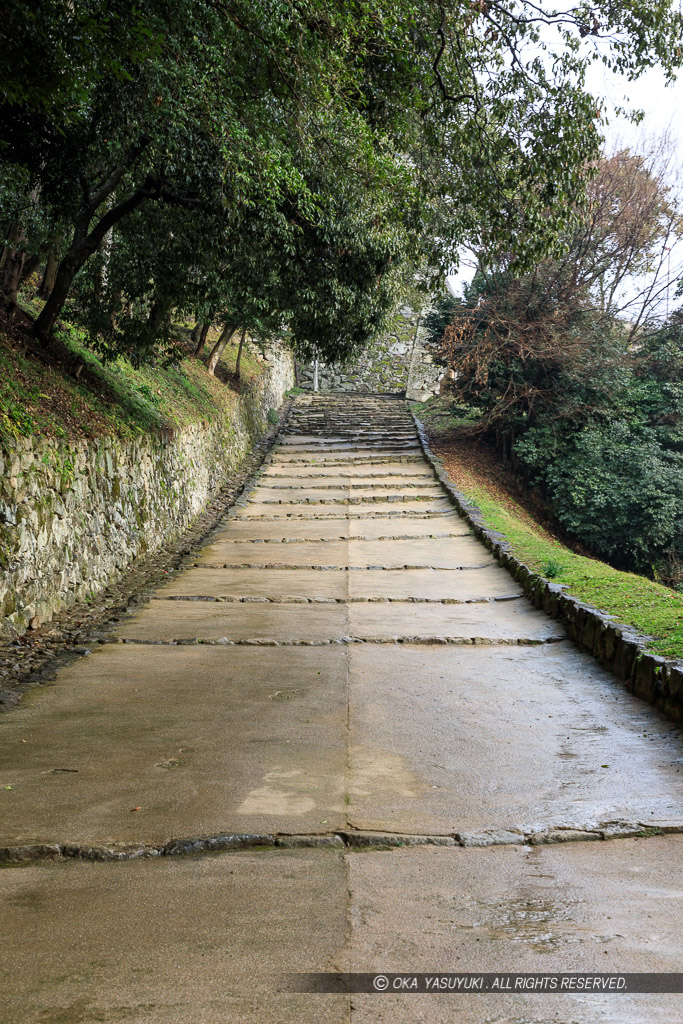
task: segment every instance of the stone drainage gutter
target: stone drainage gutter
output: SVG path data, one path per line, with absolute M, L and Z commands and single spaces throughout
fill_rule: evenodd
M 535 607 L 561 621 L 570 639 L 591 653 L 599 663 L 623 681 L 627 690 L 653 705 L 674 721 L 683 723 L 683 664 L 651 653 L 645 648 L 648 639 L 627 626 L 616 623 L 610 615 L 582 602 L 565 592 L 566 585 L 553 583 L 515 557 L 506 536 L 486 526 L 482 511 L 470 502 L 452 483 L 441 460 L 431 450 L 424 426 L 411 410 L 421 447 L 427 460 L 461 516 L 469 525 L 475 535 L 521 586 L 525 595 Z

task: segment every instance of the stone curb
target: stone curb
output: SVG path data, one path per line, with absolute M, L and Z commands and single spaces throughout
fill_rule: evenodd
M 433 846 L 455 848 L 484 847 L 507 845 L 527 846 L 552 845 L 582 841 L 607 841 L 683 834 L 683 822 L 668 822 L 653 826 L 642 822 L 610 821 L 587 826 L 575 825 L 540 827 L 507 827 L 468 831 L 455 831 L 444 834 L 413 834 L 378 832 L 348 828 L 326 833 L 293 834 L 285 833 L 238 833 L 232 832 L 176 838 L 161 843 L 132 842 L 100 844 L 94 843 L 57 842 L 0 844 L 0 866 L 33 862 L 77 860 L 106 862 L 230 852 L 264 848 L 274 849 L 323 848 L 350 850 L 384 850 L 400 847 Z
M 683 723 L 683 663 L 652 654 L 646 650 L 647 638 L 626 626 L 615 623 L 612 617 L 566 593 L 564 585 L 552 583 L 514 556 L 506 537 L 486 525 L 481 510 L 470 502 L 452 483 L 441 460 L 433 454 L 423 424 L 410 409 L 424 455 L 461 516 L 470 526 L 476 536 L 521 586 L 525 595 L 536 608 L 544 611 L 563 624 L 569 638 L 593 655 L 599 663 L 623 681 L 627 690 L 654 706 L 675 722 Z
M 106 642 L 113 645 L 118 643 L 134 646 L 222 646 L 245 647 L 316 647 L 361 645 L 453 646 L 539 646 L 564 642 L 567 638 L 563 635 L 536 639 L 532 638 L 467 637 L 434 635 L 406 635 L 360 636 L 348 635 L 322 639 L 297 639 L 251 638 L 232 640 L 226 637 L 217 639 L 197 637 L 162 640 L 151 640 L 116 637 Z

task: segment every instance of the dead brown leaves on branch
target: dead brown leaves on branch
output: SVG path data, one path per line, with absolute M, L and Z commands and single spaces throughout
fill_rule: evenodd
M 545 418 L 555 407 L 557 418 L 586 415 L 585 395 L 594 387 L 596 361 L 615 363 L 624 355 L 608 346 L 597 356 L 592 349 L 594 338 L 589 331 L 583 331 L 576 325 L 577 309 L 559 304 L 541 313 L 531 310 L 529 282 L 513 282 L 503 295 L 493 294 L 471 309 L 461 308 L 445 331 L 438 356 L 455 372 L 450 391 L 463 403 L 481 407 L 483 416 L 466 431 L 473 435 L 509 433 L 510 420 L 520 417 L 530 424 L 542 410 Z M 566 385 L 565 394 L 585 396 L 568 409 L 567 401 L 559 401 L 558 384 L 560 380 Z
M 532 272 L 518 279 L 509 272 L 513 255 L 484 250 L 478 253 L 479 281 L 467 304 L 458 308 L 439 345 L 439 356 L 454 373 L 450 388 L 461 402 L 481 407 L 484 416 L 472 430 L 481 433 L 501 430 L 515 420 L 530 425 L 541 410 L 545 421 L 571 416 L 586 417 L 609 401 L 610 384 L 631 359 L 645 326 L 664 311 L 664 300 L 683 268 L 671 257 L 681 253 L 683 234 L 683 204 L 672 174 L 674 155 L 668 138 L 653 141 L 639 154 L 624 148 L 601 157 L 589 187 L 589 203 L 561 255 L 540 261 Z

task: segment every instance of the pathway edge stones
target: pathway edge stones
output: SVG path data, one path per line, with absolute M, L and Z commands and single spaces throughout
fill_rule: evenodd
M 616 623 L 610 615 L 565 593 L 566 585 L 552 583 L 512 554 L 506 535 L 487 527 L 481 510 L 454 486 L 441 460 L 432 452 L 424 426 L 415 413 L 409 409 L 425 457 L 460 515 L 470 526 L 475 535 L 521 586 L 525 595 L 535 607 L 558 619 L 566 629 L 568 637 L 595 657 L 598 662 L 621 680 L 627 690 L 654 706 L 675 722 L 683 723 L 683 663 L 652 654 L 646 647 L 648 639 L 627 626 Z
M 559 826 L 542 829 L 528 827 L 454 831 L 442 834 L 398 833 L 348 828 L 327 833 L 225 833 L 179 837 L 160 843 L 131 842 L 103 844 L 77 843 L 26 843 L 0 846 L 0 865 L 20 864 L 38 861 L 57 861 L 78 860 L 104 862 L 231 852 L 260 848 L 324 848 L 362 851 L 383 850 L 400 847 L 430 846 L 460 848 L 502 846 L 528 846 L 553 845 L 582 841 L 606 841 L 683 834 L 683 822 L 672 822 L 654 827 L 646 823 L 614 821 L 588 825 Z

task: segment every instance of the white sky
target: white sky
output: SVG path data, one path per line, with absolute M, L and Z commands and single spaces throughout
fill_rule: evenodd
M 683 72 L 679 74 L 678 80 L 667 88 L 662 70 L 657 67 L 650 69 L 634 82 L 630 82 L 609 72 L 600 64 L 594 64 L 589 68 L 587 76 L 587 87 L 593 94 L 606 100 L 606 111 L 610 122 L 605 129 L 608 144 L 613 141 L 622 141 L 636 149 L 639 140 L 652 135 L 660 136 L 668 131 L 677 147 L 683 163 Z M 609 108 L 619 105 L 645 111 L 644 120 L 637 126 L 630 123 L 623 118 L 615 118 Z
M 650 69 L 633 82 L 608 71 L 603 64 L 597 62 L 588 68 L 586 86 L 602 102 L 601 106 L 608 122 L 604 127 L 607 150 L 624 144 L 637 151 L 648 137 L 661 137 L 665 132 L 669 134 L 677 150 L 678 180 L 683 189 L 683 70 L 673 85 L 666 87 L 663 71 L 658 67 Z M 472 268 L 461 265 L 459 272 L 446 279 L 449 288 L 459 295 L 462 283 L 472 278 Z M 616 106 L 643 110 L 645 115 L 639 125 L 634 125 L 624 118 L 615 116 L 613 111 Z

